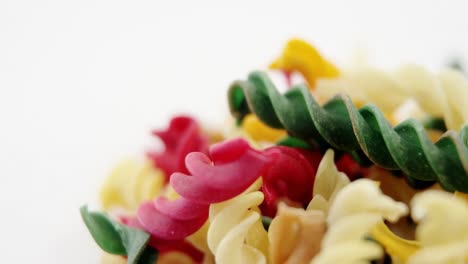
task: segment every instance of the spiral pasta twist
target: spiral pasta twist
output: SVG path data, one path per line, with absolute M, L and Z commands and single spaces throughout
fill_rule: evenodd
M 206 240 L 209 227 L 209 221 L 206 221 L 204 225 L 198 230 L 193 234 L 187 237 L 186 240 L 190 242 L 193 246 L 203 253 L 203 264 L 211 264 L 215 263 L 214 261 L 214 257 L 208 245 Z
M 108 210 L 114 207 L 120 207 L 134 213 L 142 201 L 154 199 L 164 188 L 165 177 L 163 172 L 153 166 L 150 161 L 139 162 L 135 160 L 126 160 L 117 165 L 105 182 L 101 189 L 100 196 L 101 203 L 104 210 Z
M 333 150 L 329 149 L 325 154 L 320 161 L 314 181 L 313 186 L 313 197 L 310 201 L 306 211 L 301 208 L 295 208 L 289 207 L 282 203 L 279 206 L 278 214 L 271 222 L 268 232 L 270 243 L 270 253 L 272 264 L 287 263 L 308 263 L 317 254 L 320 249 L 320 244 L 324 234 L 326 227 L 325 217 L 328 212 L 329 204 L 331 204 L 336 194 L 345 186 L 349 183 L 349 179 L 345 174 L 338 171 L 334 162 L 334 155 Z
M 291 39 L 286 45 L 280 57 L 277 58 L 269 67 L 273 69 L 279 69 L 288 72 L 295 71 L 299 71 L 307 82 L 309 87 L 313 89 L 318 78 L 336 78 L 339 74 L 339 70 L 329 61 L 322 56 L 315 47 L 304 41 L 299 39 Z
M 416 232 L 416 240 L 421 243 L 421 249 L 409 257 L 408 264 L 433 264 L 466 263 L 468 259 L 468 203 L 461 199 L 440 191 L 431 190 L 416 195 L 411 202 L 412 208 L 412 218 L 419 222 Z
M 161 196 L 153 202 L 143 203 L 138 210 L 137 217 L 140 226 L 152 235 L 152 240 L 156 247 L 158 243 L 162 246 L 168 241 L 175 241 L 183 239 L 196 231 L 204 224 L 208 217 L 208 211 L 210 204 L 224 201 L 236 196 L 241 193 L 257 179 L 267 160 L 261 153 L 251 148 L 245 140 L 235 139 L 214 145 L 210 149 L 210 158 L 203 153 L 195 152 L 189 154 L 186 158 L 186 164 L 191 176 L 180 173 L 174 173 L 171 177 L 171 185 L 180 196 L 177 200 L 170 201 Z
M 301 208 L 293 208 L 281 203 L 279 206 L 278 214 L 271 222 L 268 232 L 270 243 L 270 258 L 272 264 L 282 264 L 309 263 L 312 259 L 320 250 L 320 245 L 326 229 L 325 217 L 323 212 L 316 210 L 305 210 Z
M 437 75 L 431 73 L 421 66 L 415 65 L 405 65 L 393 73 L 388 73 L 374 69 L 364 69 L 348 73 L 335 80 L 329 80 L 323 79 L 318 82 L 316 88 L 316 93 L 320 98 L 329 99 L 337 93 L 342 92 L 349 94 L 353 101 L 364 102 L 371 102 L 375 104 L 385 112 L 393 112 L 399 106 L 409 98 L 415 100 L 424 112 L 436 117 L 443 117 L 448 129 L 459 130 L 464 124 L 468 124 L 468 105 L 464 102 L 468 97 L 468 80 L 459 72 L 448 68 Z M 382 97 L 382 93 L 387 94 Z
M 316 257 L 312 260 L 311 264 L 340 263 L 365 263 L 371 260 L 381 258 L 383 251 L 379 245 L 372 241 L 364 240 L 366 234 L 370 233 L 372 228 L 384 219 L 394 222 L 403 215 L 409 211 L 405 204 L 393 200 L 382 193 L 375 182 L 365 179 L 361 179 L 353 182 L 346 186 L 337 194 L 335 199 L 330 208 L 327 219 L 328 229 L 322 241 L 322 249 Z
M 320 153 L 297 149 L 284 146 L 274 146 L 264 150 L 262 153 L 267 157 L 269 157 L 271 161 L 262 174 L 263 183 L 262 190 L 265 197 L 264 202 L 261 207 L 262 214 L 269 217 L 275 217 L 277 210 L 278 202 L 283 201 L 290 205 L 294 205 L 298 207 L 305 207 L 310 202 L 312 195 L 312 188 L 314 184 L 314 178 L 317 165 L 321 157 Z
M 364 68 L 347 72 L 342 72 L 338 77 L 338 70 L 323 58 L 313 46 L 302 40 L 292 39 L 287 44 L 281 56 L 273 62 L 270 68 L 291 72 L 295 71 L 300 72 L 306 81 L 310 89 L 315 89 L 315 93 L 322 101 L 330 99 L 337 93 L 347 93 L 355 103 L 359 104 L 369 102 L 376 104 L 384 113 L 391 113 L 404 102 L 410 98 L 416 101 L 425 112 L 437 117 L 443 117 L 448 129 L 459 130 L 464 124 L 468 124 L 468 105 L 463 102 L 468 96 L 468 81 L 459 71 L 448 69 L 437 75 L 432 74 L 422 67 L 417 65 L 407 65 L 403 66 L 395 72 L 390 73 L 370 68 Z M 386 96 L 381 95 L 386 92 Z
M 291 134 L 300 138 L 311 140 L 322 147 L 330 145 L 336 149 L 358 153 L 362 151 L 373 163 L 390 170 L 402 170 L 410 180 L 438 181 L 446 190 L 468 192 L 468 125 L 463 127 L 459 134 L 453 131 L 446 132 L 435 144 L 431 142 L 420 123 L 412 119 L 403 122 L 393 128 L 375 106 L 367 105 L 357 110 L 347 96 L 341 95 L 336 96 L 323 106 L 318 104 L 304 85 L 298 85 L 282 96 L 277 90 L 266 74 L 261 72 L 255 72 L 250 74 L 247 81 L 237 81 L 231 87 L 228 95 L 232 114 L 241 120 L 251 110 L 264 123 L 275 128 L 284 128 Z
M 330 205 L 333 201 L 337 193 L 343 188 L 348 185 L 350 181 L 348 177 L 343 173 L 338 171 L 334 162 L 334 153 L 332 149 L 327 150 L 320 163 L 316 174 L 313 191 L 313 197 L 308 206 L 307 205 L 307 210 L 319 210 L 327 214 Z
M 258 190 L 261 185 L 261 181 L 257 181 L 251 189 L 227 201 L 211 205 L 209 214 L 210 224 L 207 237 L 208 244 L 215 257 L 216 263 L 267 263 L 268 241 L 267 233 L 262 225 L 258 206 L 263 202 L 263 194 Z
M 167 129 L 163 130 L 154 130 L 152 135 L 159 137 L 162 141 L 165 147 L 163 152 L 149 151 L 147 154 L 148 158 L 154 162 L 155 166 L 164 171 L 167 178 L 173 173 L 176 172 L 188 173 L 187 169 L 184 162 L 185 158 L 188 153 L 197 151 L 206 153 L 208 148 L 208 136 L 203 135 L 199 126 L 195 119 L 187 116 L 177 116 L 172 118 Z
M 260 121 L 258 119 L 255 115 L 250 115 L 246 116 L 241 125 L 243 130 L 254 140 L 257 141 L 275 142 L 285 137 L 287 133 L 283 130 L 271 128 L 265 125 Z

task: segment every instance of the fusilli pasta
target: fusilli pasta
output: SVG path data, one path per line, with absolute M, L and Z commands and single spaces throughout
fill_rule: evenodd
M 253 140 L 258 141 L 275 142 L 286 136 L 286 132 L 281 129 L 274 129 L 269 127 L 264 124 L 254 115 L 247 115 L 241 124 L 242 128 Z
M 383 252 L 382 248 L 374 242 L 365 240 L 365 235 L 370 233 L 372 229 L 383 219 L 394 222 L 400 217 L 408 212 L 408 208 L 402 203 L 395 201 L 381 193 L 376 183 L 370 180 L 364 179 L 360 179 L 351 183 L 342 189 L 336 196 L 330 207 L 328 216 L 327 217 L 328 229 L 322 241 L 322 249 L 318 255 L 313 259 L 312 264 L 339 263 L 367 263 L 371 260 L 376 259 L 382 256 Z
M 322 158 L 318 167 L 313 186 L 313 197 L 308 206 L 306 212 L 302 209 L 288 207 L 282 203 L 278 214 L 272 221 L 268 232 L 271 246 L 270 253 L 272 263 L 309 263 L 313 257 L 317 254 L 320 249 L 320 244 L 326 228 L 325 216 L 328 212 L 328 207 L 333 201 L 336 194 L 350 182 L 348 178 L 345 174 L 338 171 L 334 162 L 334 154 L 333 150 L 329 149 Z
M 313 89 L 318 78 L 334 78 L 339 75 L 339 71 L 331 62 L 327 60 L 320 54 L 316 48 L 304 41 L 299 39 L 291 39 L 286 45 L 280 57 L 275 60 L 270 66 L 270 68 L 282 70 L 288 72 L 295 71 L 299 71 L 307 82 L 309 87 Z
M 195 119 L 187 116 L 179 116 L 172 118 L 167 129 L 163 130 L 153 130 L 153 135 L 161 139 L 164 145 L 164 150 L 161 152 L 151 151 L 147 153 L 148 158 L 154 162 L 155 166 L 163 170 L 166 176 L 169 177 L 175 172 L 188 173 L 185 163 L 185 156 L 191 152 L 198 152 L 207 153 L 209 138 L 201 133 L 201 129 Z
M 138 210 L 137 217 L 139 223 L 143 229 L 152 234 L 153 243 L 157 244 L 159 242 L 163 245 L 169 241 L 180 240 L 192 234 L 200 228 L 206 221 L 210 204 L 227 200 L 241 193 L 258 178 L 267 160 L 261 153 L 251 148 L 245 140 L 235 139 L 214 145 L 210 149 L 210 159 L 204 153 L 194 152 L 186 156 L 186 164 L 191 176 L 180 173 L 176 173 L 171 176 L 171 185 L 181 197 L 172 201 L 160 197 L 153 202 L 143 203 Z
M 421 245 L 421 249 L 409 258 L 408 264 L 458 264 L 467 263 L 468 259 L 468 203 L 465 201 L 450 194 L 439 191 L 431 190 L 416 195 L 411 202 L 412 208 L 412 217 L 419 222 L 416 232 L 416 239 Z
M 294 205 L 298 207 L 306 207 L 312 196 L 312 187 L 314 184 L 314 177 L 317 165 L 320 158 L 320 153 L 307 151 L 284 146 L 274 146 L 264 150 L 262 153 L 271 160 L 269 164 L 265 169 L 263 173 L 263 182 L 262 191 L 265 196 L 265 200 L 261 207 L 263 214 L 270 217 L 275 217 L 277 206 L 279 201 L 284 201 L 290 205 Z
M 436 75 L 419 66 L 406 65 L 391 73 L 356 65 L 351 71 L 340 71 L 312 46 L 299 39 L 289 41 L 281 55 L 269 67 L 284 71 L 289 88 L 285 93 L 278 91 L 266 72 L 252 72 L 247 79 L 234 82 L 227 93 L 232 117 L 225 133 L 200 127 L 196 120 L 188 116 L 177 116 L 171 120 L 167 129 L 152 131 L 162 142 L 164 150 L 147 152 L 145 161 L 128 160 L 119 164 L 105 182 L 101 192 L 101 199 L 104 210 L 124 210 L 115 218 L 106 213 L 90 212 L 87 206 L 81 207 L 80 214 L 93 239 L 105 253 L 102 264 L 144 263 L 211 264 L 249 263 L 262 264 L 357 264 L 389 262 L 396 264 L 468 264 L 468 141 L 468 80 L 458 72 L 447 69 Z M 291 78 L 293 71 L 300 72 L 307 83 L 292 84 Z M 411 203 L 413 220 L 406 216 Z
M 105 182 L 101 189 L 100 195 L 101 203 L 105 211 L 115 207 L 119 207 L 134 213 L 140 204 L 144 201 L 151 200 L 160 194 L 165 184 L 166 179 L 163 172 L 156 168 L 148 161 L 126 160 L 117 165 Z
M 318 81 L 316 89 L 316 94 L 322 101 L 326 101 L 338 93 L 346 93 L 356 102 L 366 103 L 371 102 L 379 107 L 383 112 L 390 113 L 394 112 L 400 106 L 410 98 L 416 101 L 423 111 L 432 116 L 439 117 L 443 117 L 447 128 L 457 131 L 461 129 L 464 124 L 468 124 L 468 104 L 464 103 L 468 96 L 468 80 L 458 71 L 447 69 L 436 75 L 432 74 L 421 66 L 413 65 L 405 65 L 393 73 L 388 73 L 374 69 L 364 69 L 343 74 L 339 79 L 333 80 L 322 79 Z M 382 93 L 387 94 L 382 97 Z
M 261 187 L 261 181 L 258 181 L 260 184 L 254 184 L 253 188 L 225 202 L 210 205 L 210 217 L 209 215 L 210 224 L 207 238 L 209 246 L 215 257 L 216 263 L 230 263 L 234 264 L 241 263 L 267 263 L 268 241 L 267 233 L 262 225 L 258 206 L 263 202 L 263 193 L 257 190 Z
M 230 104 L 232 114 L 241 120 L 246 115 L 252 111 L 263 123 L 275 128 L 285 128 L 290 134 L 323 147 L 331 146 L 337 149 L 366 156 L 372 162 L 386 169 L 393 170 L 402 170 L 407 178 L 411 181 L 431 182 L 438 181 L 445 190 L 468 192 L 468 169 L 466 152 L 468 148 L 466 137 L 468 133 L 468 125 L 464 126 L 458 134 L 454 131 L 447 132 L 434 143 L 428 137 L 421 123 L 411 119 L 393 127 L 375 106 L 369 105 L 357 109 L 346 95 L 337 95 L 324 105 L 320 106 L 304 85 L 297 85 L 284 94 L 279 92 L 266 74 L 262 72 L 252 72 L 246 81 L 237 81 L 231 87 L 228 94 L 229 99 L 243 98 L 247 103 Z M 239 108 L 232 108 L 238 104 Z M 447 145 L 452 147 L 443 147 Z
M 334 162 L 334 153 L 332 149 L 327 150 L 320 163 L 315 177 L 315 181 L 313 189 L 313 197 L 308 206 L 307 205 L 307 210 L 318 210 L 322 211 L 327 214 L 330 205 L 333 201 L 337 193 L 343 188 L 348 185 L 350 181 L 347 176 L 343 173 L 338 171 Z
M 320 250 L 320 245 L 326 229 L 326 224 L 323 212 L 316 210 L 310 210 L 306 211 L 301 208 L 293 208 L 281 203 L 279 207 L 277 216 L 272 221 L 269 228 L 268 233 L 270 244 L 270 259 L 272 264 L 294 264 L 309 263 L 312 259 Z

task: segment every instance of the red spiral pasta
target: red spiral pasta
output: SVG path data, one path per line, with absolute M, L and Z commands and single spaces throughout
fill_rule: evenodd
M 303 150 L 299 150 L 294 148 L 282 146 L 274 146 L 263 151 L 264 155 L 270 158 L 270 165 L 266 167 L 263 174 L 263 182 L 262 191 L 264 194 L 264 201 L 261 206 L 262 214 L 271 217 L 276 215 L 278 202 L 282 200 L 302 207 L 306 207 L 312 197 L 312 193 L 315 176 L 316 171 L 321 158 L 320 153 Z
M 202 134 L 199 126 L 195 119 L 187 116 L 176 116 L 170 122 L 169 127 L 165 130 L 155 130 L 151 133 L 155 136 L 159 137 L 162 141 L 165 147 L 164 151 L 160 152 L 151 151 L 147 153 L 148 158 L 153 161 L 157 167 L 164 171 L 167 178 L 173 173 L 176 172 L 188 173 L 184 160 L 188 153 L 196 151 L 206 153 L 208 148 L 208 138 Z
M 210 157 L 200 152 L 193 152 L 186 156 L 185 164 L 191 175 L 180 173 L 174 173 L 171 177 L 170 182 L 172 186 L 181 197 L 179 199 L 170 201 L 162 196 L 153 201 L 143 203 L 138 210 L 136 224 L 152 235 L 151 244 L 159 248 L 176 241 L 182 240 L 199 229 L 207 219 L 210 204 L 220 202 L 234 197 L 241 193 L 257 179 L 268 162 L 268 158 L 260 152 L 251 148 L 244 139 L 235 139 L 211 146 L 209 151 Z

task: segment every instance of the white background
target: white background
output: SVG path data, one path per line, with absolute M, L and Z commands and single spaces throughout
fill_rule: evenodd
M 316 44 L 324 54 L 340 65 L 348 64 L 356 47 L 368 48 L 370 61 L 379 66 L 391 68 L 403 62 L 418 62 L 437 69 L 451 57 L 468 55 L 468 28 L 467 5 L 460 1 L 285 1 L 281 3 L 238 1 L 227 3 L 199 1 L 32 1 L 0 0 L 0 222 L 0 263 L 97 263 L 100 252 L 80 220 L 78 207 L 88 202 L 96 208 L 99 186 L 115 162 L 127 156 L 139 155 L 155 142 L 148 136 L 151 128 L 164 126 L 171 115 L 182 111 L 192 113 L 212 125 L 221 124 L 227 114 L 225 90 L 234 79 L 243 78 L 252 69 L 265 69 L 290 36 L 302 37 Z

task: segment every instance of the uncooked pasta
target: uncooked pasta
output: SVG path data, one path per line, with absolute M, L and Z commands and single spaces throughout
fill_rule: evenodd
M 103 212 L 89 211 L 86 205 L 80 211 L 85 224 L 96 243 L 105 252 L 101 263 L 162 264 L 176 263 L 289 264 L 365 264 L 382 263 L 405 264 L 441 264 L 468 263 L 468 106 L 468 81 L 463 74 L 452 69 L 445 69 L 435 74 L 420 66 L 409 64 L 391 72 L 370 68 L 356 67 L 351 70 L 339 66 L 320 53 L 317 48 L 300 39 L 293 39 L 287 43 L 283 51 L 271 64 L 270 69 L 282 71 L 288 80 L 286 92 L 280 92 L 267 71 L 253 71 L 246 79 L 233 82 L 229 88 L 227 98 L 232 117 L 214 129 L 203 129 L 203 123 L 183 114 L 171 118 L 166 128 L 153 130 L 153 135 L 162 142 L 162 148 L 146 151 L 146 159 L 125 161 L 119 164 L 104 183 L 101 193 Z M 292 83 L 291 78 L 299 74 L 305 83 Z
M 258 207 L 263 202 L 263 193 L 257 190 L 261 187 L 261 181 L 260 184 L 255 184 L 251 191 L 249 190 L 231 199 L 221 203 L 211 204 L 209 218 L 210 224 L 208 231 L 207 238 L 208 244 L 215 257 L 216 263 L 259 263 L 257 264 L 267 263 L 268 242 L 267 233 L 262 224 L 261 219 L 261 214 Z

